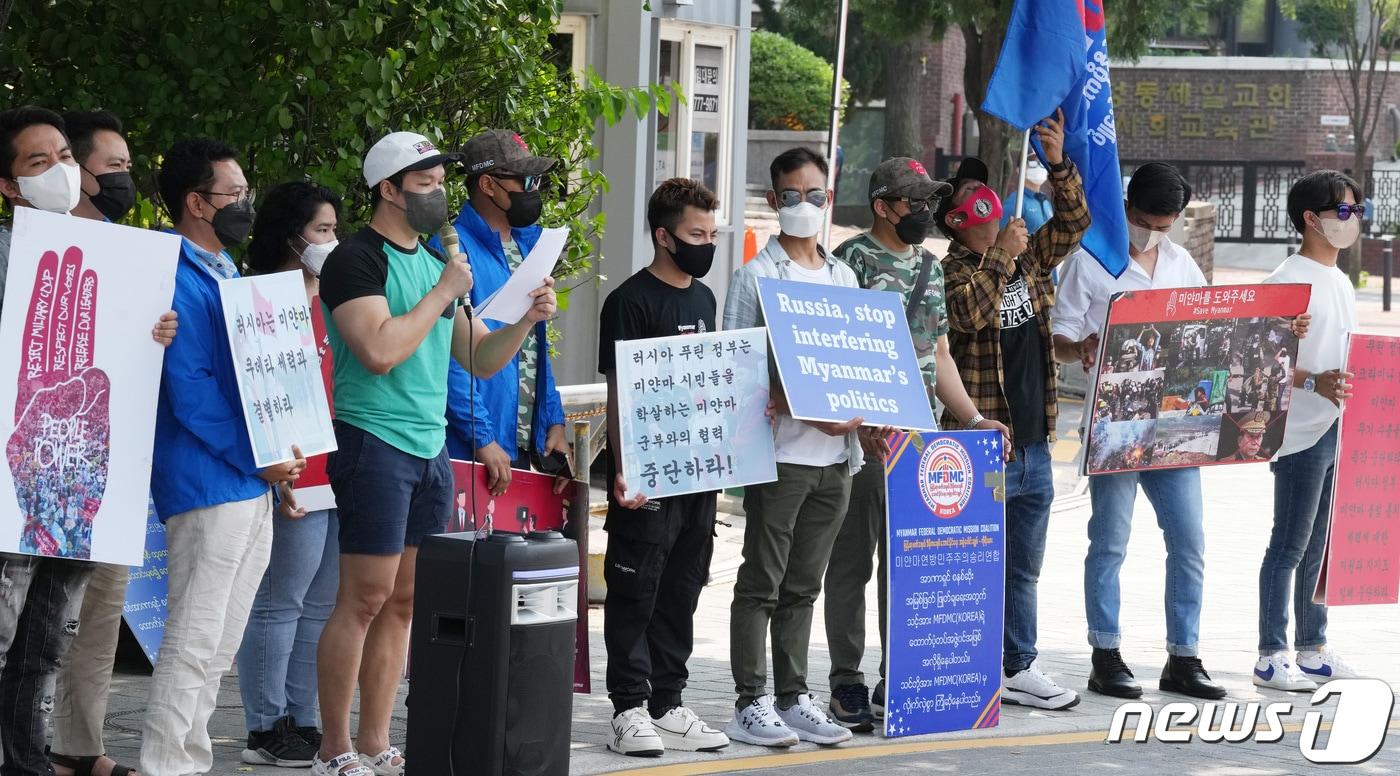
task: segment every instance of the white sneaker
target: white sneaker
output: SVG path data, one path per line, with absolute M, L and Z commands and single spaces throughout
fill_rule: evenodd
M 777 713 L 783 722 L 796 733 L 799 739 L 823 745 L 834 745 L 849 741 L 853 736 L 852 731 L 832 721 L 827 717 L 823 707 L 811 694 L 801 694 L 794 705 L 787 709 L 778 708 Z
M 1002 701 L 1007 704 L 1026 706 L 1049 710 L 1062 710 L 1070 708 L 1078 704 L 1081 699 L 1075 691 L 1061 687 L 1039 669 L 1036 663 L 1008 678 L 1003 677 Z
M 313 757 L 310 773 L 314 776 L 373 776 L 373 771 L 362 764 L 359 755 L 354 752 L 347 752 L 331 759 L 330 761 L 321 761 L 319 753 Z
M 1341 679 L 1362 678 L 1359 672 L 1351 666 L 1337 653 L 1326 647 L 1316 651 L 1301 651 L 1297 653 L 1296 663 L 1302 672 L 1315 681 L 1323 684 L 1333 679 Z
M 1262 687 L 1292 692 L 1311 691 L 1317 689 L 1317 684 L 1299 669 L 1295 663 L 1290 660 L 1286 652 L 1280 651 L 1268 656 L 1259 656 L 1253 671 L 1253 684 Z
M 787 726 L 774 708 L 775 698 L 771 695 L 765 695 L 756 699 L 743 709 L 736 709 L 733 717 L 726 727 L 725 733 L 732 740 L 759 746 L 776 747 L 789 747 L 798 744 L 800 739 L 797 733 Z
M 608 749 L 627 756 L 654 757 L 662 755 L 665 750 L 665 745 L 647 711 L 641 707 L 634 707 L 614 716 L 611 722 L 614 736 L 608 743 Z
M 711 727 L 703 721 L 692 711 L 683 706 L 671 709 L 659 719 L 653 719 L 653 725 L 666 749 L 704 752 L 715 751 L 727 747 L 730 742 L 725 734 Z

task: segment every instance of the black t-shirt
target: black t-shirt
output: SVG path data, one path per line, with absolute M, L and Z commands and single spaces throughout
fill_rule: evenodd
M 1045 347 L 1023 272 L 1019 267 L 1005 285 L 1000 310 L 1000 331 L 1005 395 L 1010 410 L 1014 443 L 1019 447 L 1045 439 L 1047 432 L 1044 395 L 1045 389 Z
M 366 226 L 345 240 L 341 241 L 327 258 L 320 278 L 319 295 L 328 309 L 333 310 L 343 303 L 367 296 L 387 296 L 389 261 L 385 248 L 392 248 L 403 254 L 413 254 L 421 248 L 440 261 L 445 261 L 440 253 L 421 242 L 412 246 L 398 245 L 370 227 Z M 442 317 L 451 318 L 455 315 L 455 306 L 448 306 Z M 399 300 L 410 309 L 417 304 L 417 300 Z M 391 313 L 398 304 L 391 302 Z
M 702 333 L 715 330 L 716 300 L 712 291 L 700 281 L 693 281 L 688 288 L 677 288 L 659 279 L 648 270 L 644 268 L 626 280 L 607 297 L 601 310 L 598 371 L 606 375 L 615 370 L 615 343 L 619 341 Z M 617 513 L 655 512 L 654 500 L 641 510 L 625 510 L 615 505 L 612 485 L 617 475 L 613 454 L 606 454 L 610 529 L 615 522 L 614 517 Z

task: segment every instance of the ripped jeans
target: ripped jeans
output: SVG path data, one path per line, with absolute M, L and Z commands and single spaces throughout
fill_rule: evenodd
M 53 773 L 45 752 L 47 719 L 54 707 L 54 681 L 60 664 L 76 634 L 82 596 L 94 566 L 89 562 L 0 553 L 0 724 L 4 761 L 0 768 L 0 776 L 47 776 Z

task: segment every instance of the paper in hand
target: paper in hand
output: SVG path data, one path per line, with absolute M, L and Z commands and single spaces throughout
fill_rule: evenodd
M 561 255 L 569 233 L 568 228 L 544 228 L 536 244 L 503 286 L 484 302 L 477 314 L 482 318 L 513 324 L 520 320 L 530 308 L 533 303 L 530 293 L 540 286 L 544 278 L 551 275 Z

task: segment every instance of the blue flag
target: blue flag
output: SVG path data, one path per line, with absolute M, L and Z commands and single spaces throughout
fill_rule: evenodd
M 1024 131 L 1061 108 L 1066 116 L 1064 152 L 1076 164 L 1082 176 L 1092 223 L 1081 245 L 1116 278 L 1127 268 L 1129 243 L 1112 99 L 1103 0 L 1016 0 L 1002 49 L 981 109 Z

